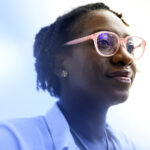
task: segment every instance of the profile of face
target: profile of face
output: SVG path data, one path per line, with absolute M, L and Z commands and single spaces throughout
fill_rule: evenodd
M 133 58 L 128 55 L 125 47 L 121 45 L 120 46 L 116 54 L 110 57 L 104 57 L 98 54 L 95 48 L 93 40 L 90 40 L 76 44 L 69 46 L 72 51 L 72 55 L 65 60 L 65 64 L 64 66 L 68 73 L 68 76 L 63 83 L 65 84 L 65 88 L 67 88 L 69 94 L 77 97 L 82 96 L 86 98 L 92 98 L 92 99 L 100 102 L 109 106 L 123 102 L 127 99 L 129 94 L 129 90 L 136 74 L 136 70 Z M 103 31 L 107 31 L 115 33 L 119 38 L 125 38 L 130 35 L 127 28 L 128 28 L 121 20 L 121 19 L 111 12 L 106 10 L 95 10 L 86 14 L 85 14 L 80 17 L 78 22 L 72 27 L 72 32 L 78 33 L 75 38 L 79 38 L 98 32 Z

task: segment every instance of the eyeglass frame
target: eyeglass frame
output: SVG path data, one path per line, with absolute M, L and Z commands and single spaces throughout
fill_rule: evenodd
M 124 38 L 120 38 L 116 33 L 108 31 L 101 31 L 94 33 L 90 35 L 79 38 L 69 41 L 63 44 L 66 45 L 73 45 L 81 43 L 89 40 L 93 40 L 94 41 L 94 45 L 97 52 L 100 56 L 106 57 L 110 57 L 114 55 L 118 52 L 119 48 L 123 42 L 123 46 L 124 45 L 126 50 L 127 50 L 126 43 L 127 39 L 131 37 L 135 37 L 141 39 L 141 41 L 143 42 L 139 45 L 136 47 L 141 46 L 142 43 L 144 45 L 143 46 L 143 47 L 141 56 L 137 58 L 132 58 L 135 60 L 140 59 L 143 55 L 145 50 L 146 42 L 144 39 L 138 36 L 128 36 Z M 109 55 L 106 55 L 100 52 L 99 48 L 98 50 L 97 39 L 100 34 L 102 34 L 103 33 L 108 33 L 113 35 L 117 38 L 118 44 L 116 49 L 115 52 Z

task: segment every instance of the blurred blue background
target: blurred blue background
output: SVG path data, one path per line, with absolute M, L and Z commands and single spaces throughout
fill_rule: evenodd
M 1 0 L 0 3 L 0 120 L 4 120 L 21 117 L 30 117 L 45 114 L 55 101 L 56 99 L 49 96 L 49 93 L 41 91 L 37 92 L 36 89 L 36 75 L 34 67 L 33 48 L 34 37 L 41 27 L 48 25 L 54 21 L 60 15 L 79 5 L 91 2 L 96 2 L 93 0 L 75 0 L 77 1 L 69 0 L 60 1 L 58 0 L 14 0 L 16 1 L 8 0 Z M 150 32 L 149 28 L 150 24 L 149 21 L 150 8 L 149 10 L 150 2 L 147 0 L 131 0 L 122 1 L 116 0 L 102 0 L 116 11 L 123 12 L 125 19 L 131 26 L 131 32 L 144 38 L 147 42 L 147 47 L 144 58 L 138 62 L 137 61 L 138 72 L 128 100 L 125 104 L 118 105 L 111 108 L 108 115 L 108 121 L 113 127 L 125 131 L 130 136 L 137 141 L 143 150 L 150 150 L 150 145 L 149 141 L 150 137 L 150 116 L 149 118 L 150 111 L 149 107 L 150 103 L 150 97 L 149 93 L 150 85 L 149 55 L 150 57 L 149 44 L 149 36 Z

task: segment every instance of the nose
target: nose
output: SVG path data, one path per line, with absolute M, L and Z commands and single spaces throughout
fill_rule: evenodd
M 111 62 L 112 63 L 115 65 L 122 66 L 128 66 L 132 64 L 133 62 L 133 57 L 129 54 L 124 46 L 124 45 L 121 44 L 119 49 L 115 55 L 113 57 L 112 55 Z

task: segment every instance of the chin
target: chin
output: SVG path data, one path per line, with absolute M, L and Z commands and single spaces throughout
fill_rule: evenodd
M 112 105 L 116 105 L 122 103 L 123 103 L 128 99 L 129 93 L 127 92 L 121 92 L 123 93 L 118 93 L 116 96 L 116 94 L 111 97 L 111 103 Z

